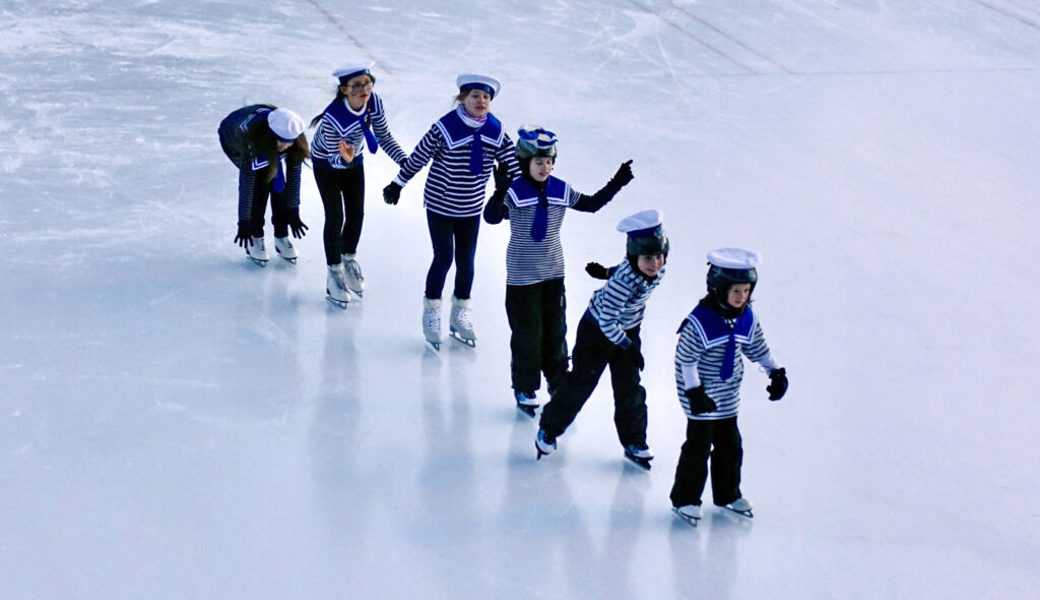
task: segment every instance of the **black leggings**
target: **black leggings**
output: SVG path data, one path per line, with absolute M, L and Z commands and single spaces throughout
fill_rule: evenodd
M 427 275 L 425 293 L 428 299 L 441 299 L 448 271 L 454 261 L 456 268 L 454 291 L 454 296 L 459 299 L 469 299 L 474 277 L 474 259 L 481 215 L 470 217 L 448 217 L 427 210 L 428 225 L 433 249 L 433 259 Z
M 258 171 L 255 175 L 250 223 L 252 229 L 251 236 L 256 237 L 264 237 L 264 219 L 269 197 L 271 206 L 271 219 L 275 237 L 287 237 L 290 210 L 287 205 L 287 201 L 283 193 L 273 191 L 270 183 L 262 176 L 262 171 Z
M 342 254 L 356 254 L 364 218 L 364 203 L 365 181 L 363 163 L 353 168 L 348 169 L 314 168 L 314 175 L 325 213 L 323 239 L 327 265 L 340 264 Z

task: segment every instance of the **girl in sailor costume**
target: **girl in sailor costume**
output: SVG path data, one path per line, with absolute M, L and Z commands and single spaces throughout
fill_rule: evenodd
M 356 255 L 363 224 L 365 183 L 364 166 L 364 149 L 374 154 L 381 148 L 400 166 L 408 158 L 391 134 L 381 98 L 372 90 L 376 78 L 371 73 L 372 62 L 347 64 L 331 73 L 340 80 L 335 99 L 310 123 L 317 128 L 311 147 L 315 178 L 325 212 L 323 238 L 326 261 L 328 266 L 327 291 L 330 301 L 343 308 L 351 299 L 348 289 L 359 297 L 365 289 L 363 276 Z
M 566 370 L 567 360 L 564 275 L 565 269 L 560 230 L 568 208 L 584 212 L 596 212 L 611 200 L 619 190 L 633 178 L 629 160 L 621 165 L 614 177 L 596 194 L 589 196 L 575 190 L 566 182 L 551 175 L 557 153 L 555 134 L 540 127 L 526 126 L 519 129 L 516 151 L 522 177 L 511 179 L 507 164 L 501 164 L 495 173 L 496 189 L 484 210 L 484 221 L 494 225 L 506 218 L 510 223 L 510 239 L 506 254 L 507 277 L 506 310 L 512 334 L 510 342 L 512 385 L 518 408 L 533 417 L 538 406 L 536 395 L 544 373 L 551 396 Z
M 757 281 L 756 266 L 761 258 L 756 252 L 735 248 L 721 248 L 708 253 L 707 294 L 680 325 L 675 360 L 676 387 L 681 405 L 688 418 L 685 442 L 682 447 L 670 496 L 675 514 L 694 524 L 701 516 L 701 496 L 710 470 L 714 504 L 751 517 L 751 505 L 741 494 L 742 439 L 737 424 L 739 392 L 743 374 L 743 356 L 763 367 L 769 373 L 770 383 L 767 389 L 771 401 L 779 400 L 787 390 L 786 369 L 778 367 L 766 343 L 761 326 L 750 306 L 752 293 Z
M 537 458 L 556 450 L 556 440 L 572 422 L 594 390 L 605 368 L 610 367 L 615 407 L 614 421 L 625 456 L 648 470 L 653 454 L 646 442 L 647 417 L 646 391 L 640 384 L 640 372 L 645 364 L 641 352 L 640 329 L 647 300 L 662 279 L 669 246 L 658 210 L 645 210 L 619 222 L 618 230 L 627 233 L 626 260 L 614 267 L 605 285 L 595 292 L 578 326 L 571 368 L 543 410 L 536 440 Z
M 424 296 L 423 329 L 427 342 L 437 350 L 441 342 L 440 312 L 441 298 L 448 271 L 454 261 L 456 269 L 450 323 L 452 335 L 470 346 L 475 345 L 476 336 L 472 322 L 470 294 L 474 275 L 474 258 L 481 214 L 485 198 L 485 188 L 496 163 L 506 165 L 511 176 L 519 175 L 513 143 L 496 117 L 488 111 L 501 85 L 496 79 L 482 75 L 464 74 L 457 78 L 458 92 L 456 108 L 436 121 L 415 148 L 393 181 L 383 189 L 384 199 L 390 205 L 397 204 L 403 186 L 432 160 L 424 191 L 424 203 L 433 250 L 433 259 L 427 275 Z
M 223 151 L 239 171 L 238 227 L 235 242 L 245 249 L 248 257 L 258 264 L 265 265 L 269 258 L 264 243 L 264 216 L 270 195 L 276 253 L 294 264 L 299 254 L 288 238 L 290 227 L 295 238 L 302 238 L 308 228 L 299 218 L 301 164 L 310 155 L 304 130 L 306 124 L 297 114 L 290 110 L 265 104 L 255 104 L 233 111 L 219 124 L 218 135 Z

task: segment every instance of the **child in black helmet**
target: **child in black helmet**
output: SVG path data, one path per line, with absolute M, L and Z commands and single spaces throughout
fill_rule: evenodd
M 631 160 L 622 164 L 612 179 L 600 190 L 591 196 L 578 192 L 567 183 L 551 175 L 557 154 L 557 139 L 554 133 L 537 126 L 524 126 L 519 129 L 516 150 L 521 176 L 513 179 L 504 162 L 495 171 L 496 189 L 483 212 L 483 219 L 491 225 L 508 218 L 510 225 L 510 239 L 506 253 L 507 278 L 506 309 L 511 330 L 511 380 L 517 407 L 532 418 L 538 405 L 536 395 L 543 373 L 551 395 L 567 368 L 566 310 L 564 282 L 565 266 L 560 230 L 568 209 L 594 213 L 611 201 L 620 188 L 632 181 Z
M 742 444 L 737 422 L 740 388 L 743 372 L 742 355 L 766 369 L 771 382 L 767 389 L 771 401 L 782 398 L 788 386 L 785 369 L 778 367 L 765 341 L 761 327 L 750 307 L 751 295 L 757 282 L 756 266 L 760 260 L 759 253 L 737 248 L 720 248 L 708 253 L 707 294 L 681 324 L 675 359 L 675 374 L 680 403 L 688 418 L 685 444 L 682 448 L 670 497 L 677 516 L 694 524 L 701 516 L 701 497 L 710 468 L 714 504 L 751 517 L 751 505 L 742 495 L 739 485 L 742 460 Z
M 640 385 L 640 371 L 643 367 L 640 338 L 640 327 L 646 302 L 661 280 L 668 251 L 668 239 L 661 224 L 661 214 L 656 210 L 647 210 L 628 217 L 619 223 L 618 230 L 627 233 L 626 260 L 615 267 L 606 284 L 594 293 L 589 305 L 578 326 L 571 368 L 543 411 L 536 440 L 537 458 L 556 450 L 556 438 L 565 431 L 594 390 L 604 369 L 609 366 L 615 402 L 614 422 L 626 457 L 648 470 L 653 454 L 646 442 L 647 416 L 645 389 Z

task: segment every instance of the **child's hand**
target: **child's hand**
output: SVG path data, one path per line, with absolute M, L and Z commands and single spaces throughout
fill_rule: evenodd
M 684 394 L 688 399 L 690 404 L 691 412 L 695 415 L 716 411 L 717 406 L 713 399 L 708 396 L 705 391 L 703 384 L 698 387 L 686 390 Z
M 770 379 L 770 385 L 765 389 L 769 394 L 770 401 L 777 401 L 783 397 L 788 387 L 788 380 L 786 374 L 785 368 L 779 368 L 771 371 L 769 375 Z
M 609 279 L 610 275 L 610 271 L 598 262 L 588 262 L 585 268 L 585 270 L 592 278 L 604 280 Z
M 340 139 L 338 146 L 338 151 L 343 160 L 347 163 L 351 163 L 355 155 L 355 149 L 353 145 L 346 144 L 345 140 Z

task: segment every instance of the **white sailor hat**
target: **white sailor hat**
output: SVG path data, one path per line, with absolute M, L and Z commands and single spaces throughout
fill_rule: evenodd
M 338 78 L 341 85 L 345 85 L 349 80 L 360 75 L 367 75 L 375 81 L 371 73 L 371 68 L 374 62 L 368 61 L 366 62 L 353 62 L 343 65 L 332 72 L 333 76 Z
M 663 216 L 659 210 L 655 209 L 647 209 L 639 212 L 627 217 L 618 223 L 617 230 L 627 234 L 631 237 L 646 237 L 654 234 L 656 229 L 662 224 Z
M 294 112 L 285 108 L 277 108 L 269 113 L 268 118 L 268 124 L 270 129 L 279 140 L 286 143 L 293 143 L 304 131 L 306 126 L 302 118 Z
M 479 89 L 488 92 L 493 98 L 497 95 L 501 85 L 499 81 L 493 77 L 477 74 L 460 74 L 456 80 L 456 84 L 461 92 L 466 92 L 473 89 Z
M 744 270 L 754 269 L 761 261 L 761 256 L 758 252 L 741 248 L 735 248 L 725 247 L 712 250 L 707 254 L 708 262 L 712 265 L 725 269 Z

